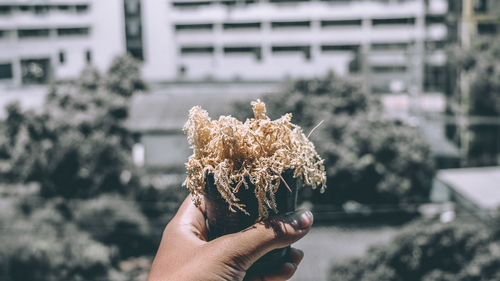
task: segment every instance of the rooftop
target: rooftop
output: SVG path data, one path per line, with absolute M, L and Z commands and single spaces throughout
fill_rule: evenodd
M 484 167 L 480 168 L 466 168 L 442 170 L 438 172 L 437 179 L 445 184 L 449 187 L 481 208 L 490 209 L 497 209 L 500 205 L 500 167 Z
M 248 102 L 250 111 L 250 101 L 258 98 L 270 88 L 261 88 L 257 90 L 252 87 L 239 86 L 234 88 L 226 86 L 216 86 L 200 88 L 192 87 L 172 89 L 168 88 L 157 89 L 148 94 L 136 95 L 133 97 L 128 125 L 131 130 L 141 132 L 153 132 L 180 131 L 187 120 L 190 108 L 197 105 L 208 111 L 209 115 L 214 119 L 221 115 L 228 115 L 232 114 L 232 106 L 236 101 Z

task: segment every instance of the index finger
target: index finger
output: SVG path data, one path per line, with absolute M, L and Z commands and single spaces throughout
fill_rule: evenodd
M 200 207 L 195 206 L 192 200 L 191 195 L 188 195 L 178 210 L 176 214 L 167 227 L 173 228 L 180 231 L 190 235 L 194 234 L 203 241 L 207 241 L 207 230 L 205 222 L 204 209 L 203 205 L 198 206 Z

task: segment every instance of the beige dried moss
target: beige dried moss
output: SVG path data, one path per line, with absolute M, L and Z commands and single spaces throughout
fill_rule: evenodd
M 194 151 L 186 164 L 187 176 L 183 184 L 188 188 L 196 205 L 200 204 L 204 193 L 206 174 L 213 174 L 215 183 L 219 192 L 228 204 L 230 210 L 234 212 L 238 210 L 247 213 L 245 207 L 235 195 L 240 188 L 249 188 L 247 179 L 255 186 L 255 195 L 258 201 L 259 220 L 267 218 L 270 210 L 277 212 L 274 196 L 283 179 L 281 175 L 284 171 L 290 169 L 294 171 L 294 178 L 300 177 L 304 184 L 315 188 L 319 186 L 323 192 L 326 187 L 326 175 L 322 160 L 315 150 L 314 146 L 303 133 L 301 128 L 291 122 L 292 114 L 287 114 L 272 122 L 266 114 L 265 104 L 259 101 L 252 102 L 254 118 L 248 119 L 244 123 L 230 116 L 222 116 L 217 120 L 211 120 L 207 112 L 197 105 L 189 111 L 189 119 L 183 128 Z

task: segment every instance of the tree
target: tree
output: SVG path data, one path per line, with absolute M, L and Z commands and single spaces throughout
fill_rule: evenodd
M 450 98 L 450 104 L 451 112 L 455 115 L 462 115 L 467 118 L 469 125 L 460 127 L 460 143 L 464 148 L 464 164 L 471 166 L 495 165 L 499 162 L 497 158 L 500 153 L 499 139 L 500 135 L 499 131 L 500 127 L 494 120 L 500 116 L 500 40 L 493 38 L 478 39 L 470 48 L 455 48 L 451 56 L 450 64 L 461 73 L 459 82 L 462 86 L 459 91 L 455 91 Z
M 6 137 L 2 139 L 0 153 L 8 164 L 3 175 L 6 180 L 23 182 L 32 181 L 41 182 L 41 194 L 46 197 L 89 198 L 108 192 L 127 193 L 135 184 L 133 174 L 133 166 L 130 153 L 134 141 L 132 133 L 124 126 L 128 113 L 129 97 L 139 89 L 137 85 L 145 86 L 140 75 L 137 64 L 128 57 L 118 57 L 110 68 L 110 72 L 102 79 L 108 82 L 105 86 L 97 80 L 93 83 L 88 77 L 97 79 L 101 75 L 94 69 L 88 68 L 83 71 L 81 78 L 71 84 L 64 84 L 52 87 L 46 98 L 45 104 L 41 112 L 23 111 L 16 105 L 9 106 L 6 119 L 0 127 Z M 123 94 L 122 90 L 108 89 L 110 81 L 127 87 L 127 95 Z M 118 78 L 125 79 L 122 84 Z M 135 81 L 131 87 L 130 80 Z M 128 77 L 129 73 L 134 78 Z M 119 74 L 114 73 L 115 69 Z
M 325 194 L 315 194 L 316 202 L 341 204 L 349 200 L 353 200 L 368 204 L 382 204 L 423 201 L 427 198 L 434 170 L 429 148 L 416 129 L 396 120 L 389 120 L 383 117 L 382 107 L 377 99 L 362 91 L 359 83 L 330 75 L 314 79 L 302 79 L 288 83 L 279 93 L 271 94 L 264 97 L 270 117 L 276 118 L 290 111 L 293 115 L 293 122 L 301 126 L 306 133 L 323 120 L 324 122 L 311 134 L 311 138 L 321 156 L 325 158 L 328 180 L 328 188 Z
M 141 77 L 139 65 L 139 62 L 131 56 L 127 54 L 127 55 L 116 57 L 112 62 L 107 72 L 107 75 L 105 79 L 106 88 L 111 92 L 124 97 L 131 97 L 135 92 L 139 91 L 143 91 L 147 89 L 147 84 Z

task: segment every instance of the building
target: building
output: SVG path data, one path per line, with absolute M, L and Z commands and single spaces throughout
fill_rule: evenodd
M 126 51 L 143 61 L 143 71 L 146 78 L 153 82 L 199 81 L 280 81 L 286 78 L 316 76 L 332 71 L 342 75 L 361 75 L 367 90 L 386 93 L 403 93 L 441 92 L 445 79 L 443 68 L 446 60 L 443 48 L 448 35 L 445 17 L 448 10 L 447 0 L 372 0 L 368 1 L 270 0 L 111 0 L 104 1 L 92 0 L 41 1 L 15 0 L 0 2 L 0 78 L 3 84 L 22 85 L 45 82 L 49 80 L 74 78 L 85 64 L 91 63 L 103 70 L 113 57 Z
M 211 85 L 205 85 L 201 84 L 197 90 L 190 87 L 184 89 L 177 87 L 156 90 L 144 95 L 135 95 L 132 100 L 130 116 L 126 127 L 137 133 L 137 143 L 133 150 L 133 160 L 139 166 L 143 166 L 152 171 L 177 171 L 184 173 L 184 164 L 193 152 L 182 129 L 187 120 L 189 110 L 194 106 L 198 105 L 207 110 L 212 118 L 216 119 L 221 115 L 229 115 L 233 113 L 233 104 L 237 102 L 248 104 L 248 112 L 252 112 L 250 102 L 259 98 L 260 93 L 269 92 L 275 90 L 272 85 L 262 85 L 256 90 L 255 84 L 247 86 L 239 84 L 227 85 L 220 85 L 215 88 Z
M 333 71 L 343 75 L 352 74 L 362 74 L 367 87 L 377 92 L 440 91 L 444 82 L 443 69 L 446 59 L 442 48 L 447 39 L 447 27 L 444 20 L 448 9 L 447 0 L 400 0 L 344 1 L 270 0 L 266 1 L 250 0 L 178 0 L 166 1 L 144 0 L 141 5 L 148 17 L 144 17 L 144 70 L 146 76 L 153 80 L 207 81 L 279 81 L 288 77 L 304 77 L 321 75 Z
M 37 84 L 45 84 L 52 80 L 61 80 L 75 78 L 86 64 L 92 64 L 101 70 L 105 70 L 114 56 L 125 52 L 124 21 L 124 6 L 121 0 L 43 0 L 34 1 L 22 0 L 1 0 L 0 5 L 0 85 L 16 87 Z
M 495 0 L 463 0 L 461 18 L 461 42 L 463 45 L 468 46 L 473 38 L 477 36 L 494 36 L 500 33 L 500 2 Z
M 444 202 L 453 201 L 460 207 L 472 213 L 482 219 L 489 219 L 495 217 L 498 213 L 500 205 L 500 185 L 497 184 L 500 180 L 500 167 L 482 167 L 480 168 L 472 168 L 450 169 L 440 170 L 435 178 L 431 194 L 431 200 L 435 202 Z

